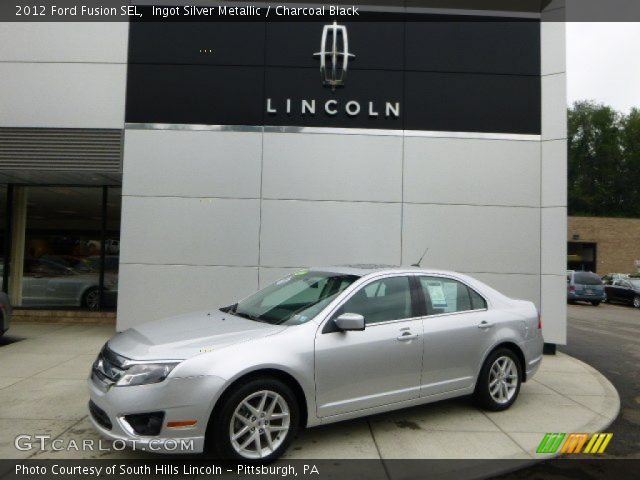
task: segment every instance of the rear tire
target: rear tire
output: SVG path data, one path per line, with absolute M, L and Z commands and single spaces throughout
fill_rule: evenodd
M 219 408 L 216 408 L 208 425 L 206 437 L 206 450 L 221 459 L 255 463 L 274 460 L 284 453 L 295 436 L 299 427 L 300 411 L 296 396 L 289 386 L 276 378 L 253 379 L 244 384 L 240 385 L 224 395 Z
M 640 296 L 638 296 L 636 295 L 633 300 L 633 301 L 632 305 L 636 308 L 640 308 Z
M 486 360 L 483 366 L 477 382 L 474 394 L 474 398 L 479 405 L 485 409 L 491 411 L 500 411 L 505 410 L 511 406 L 517 398 L 520 390 L 522 375 L 522 368 L 518 356 L 511 350 L 507 348 L 499 348 L 491 353 Z

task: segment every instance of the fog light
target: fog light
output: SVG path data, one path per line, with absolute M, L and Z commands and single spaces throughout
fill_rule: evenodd
M 134 434 L 145 436 L 154 436 L 159 434 L 161 430 L 164 418 L 164 412 L 149 412 L 151 413 L 133 414 L 127 415 L 123 417 L 124 421 L 132 431 Z

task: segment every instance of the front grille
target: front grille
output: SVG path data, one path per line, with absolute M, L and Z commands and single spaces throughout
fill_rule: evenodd
M 99 425 L 108 430 L 112 430 L 112 424 L 108 416 L 104 410 L 100 409 L 93 401 L 89 401 L 89 410 L 92 417 Z
M 120 379 L 124 372 L 126 359 L 109 349 L 108 345 L 104 345 L 92 367 L 92 373 L 100 380 L 108 385 L 115 383 Z

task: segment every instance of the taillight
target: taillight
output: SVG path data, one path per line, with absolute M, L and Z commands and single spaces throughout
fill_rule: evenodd
M 539 331 L 540 330 L 542 329 L 542 318 L 540 312 L 538 312 L 538 323 L 537 327 Z
M 571 292 L 575 292 L 576 290 L 576 289 L 575 285 L 570 285 L 568 288 L 569 291 Z

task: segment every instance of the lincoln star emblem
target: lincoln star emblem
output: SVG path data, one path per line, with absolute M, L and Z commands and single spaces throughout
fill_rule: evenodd
M 347 28 L 343 25 L 339 25 L 335 22 L 330 25 L 324 25 L 321 40 L 321 50 L 313 55 L 320 58 L 320 69 L 323 85 L 330 86 L 334 92 L 337 86 L 343 86 L 345 82 L 347 74 L 349 58 L 354 58 L 355 54 L 349 53 Z

